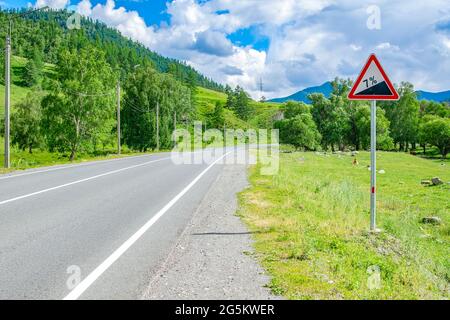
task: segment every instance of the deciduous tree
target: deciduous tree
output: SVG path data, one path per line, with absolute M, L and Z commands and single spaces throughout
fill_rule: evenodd
M 85 147 L 101 132 L 112 129 L 110 119 L 115 116 L 114 90 L 116 82 L 112 69 L 107 63 L 103 52 L 91 46 L 85 46 L 80 49 L 75 48 L 62 50 L 59 55 L 57 66 L 56 82 L 53 84 L 51 92 L 43 99 L 43 123 L 50 148 L 70 152 L 70 161 L 74 159 L 80 148 Z

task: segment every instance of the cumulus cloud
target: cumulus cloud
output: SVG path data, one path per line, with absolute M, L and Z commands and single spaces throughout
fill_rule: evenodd
M 49 8 L 58 9 L 62 9 L 66 7 L 69 3 L 71 1 L 67 0 L 37 0 L 35 6 L 35 7 L 40 8 L 48 6 Z
M 367 28 L 367 4 L 348 0 L 337 1 L 331 0 L 208 0 L 174 0 L 167 3 L 167 13 L 170 17 L 169 24 L 160 26 L 148 26 L 138 12 L 118 6 L 111 0 L 93 6 L 89 0 L 82 0 L 76 8 L 79 13 L 104 22 L 117 29 L 125 36 L 129 37 L 166 56 L 185 60 L 196 69 L 219 82 L 244 86 L 256 99 L 259 94 L 258 82 L 262 77 L 265 90 L 264 95 L 268 97 L 284 96 L 305 87 L 320 84 L 337 76 L 355 78 L 370 53 L 376 52 L 395 83 L 406 80 L 425 90 L 450 90 L 450 45 L 449 31 L 450 11 L 447 0 L 429 0 L 425 3 L 406 4 L 399 0 L 381 0 L 377 2 L 380 9 L 381 30 Z M 270 47 L 266 50 L 257 50 L 250 44 L 229 41 L 228 35 L 251 27 L 258 35 L 270 39 Z M 59 0 L 38 0 L 39 4 L 67 5 L 69 1 Z
M 215 55 L 224 57 L 229 56 L 233 54 L 233 47 L 231 43 L 225 36 L 223 33 L 207 30 L 208 31 L 201 32 L 196 34 L 196 40 L 194 48 L 200 52 Z
M 383 50 L 399 50 L 399 47 L 395 45 L 393 45 L 388 42 L 385 42 L 381 43 L 375 47 L 376 49 Z
M 148 27 L 143 19 L 137 11 L 130 11 L 123 7 L 116 8 L 114 0 L 107 0 L 105 4 L 98 4 L 93 7 L 89 0 L 82 0 L 77 7 L 77 12 L 81 14 L 103 22 L 110 26 L 118 29 L 123 35 L 147 45 L 152 44 L 153 35 L 154 31 L 152 27 Z
M 88 0 L 82 0 L 82 1 L 78 3 L 76 10 L 79 14 L 86 16 L 90 16 L 92 12 L 91 8 L 92 8 L 91 2 Z
M 234 76 L 240 76 L 244 74 L 242 70 L 236 67 L 228 65 L 226 65 L 220 69 L 220 71 L 227 75 Z

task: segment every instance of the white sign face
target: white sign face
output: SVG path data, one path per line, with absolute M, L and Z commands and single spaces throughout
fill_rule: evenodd
M 354 95 L 362 94 L 366 91 L 376 92 L 379 94 L 391 94 L 391 93 L 380 71 L 377 67 L 374 61 L 372 61 L 369 66 L 362 80 L 356 88 Z
M 348 98 L 351 100 L 396 100 L 399 98 L 398 94 L 384 71 L 375 55 L 371 55 L 350 92 Z

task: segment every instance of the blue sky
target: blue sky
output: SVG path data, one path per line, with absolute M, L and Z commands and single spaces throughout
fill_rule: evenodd
M 256 98 L 260 95 L 258 87 L 260 77 L 264 84 L 264 95 L 269 98 L 287 95 L 308 86 L 318 85 L 337 76 L 355 78 L 369 54 L 375 52 L 394 82 L 410 81 L 419 89 L 434 91 L 450 90 L 450 6 L 448 0 L 408 1 L 404 0 L 367 1 L 333 0 L 172 0 L 30 0 L 0 0 L 1 6 L 50 6 L 56 8 L 69 7 L 83 15 L 99 20 L 117 29 L 124 35 L 142 43 L 153 50 L 167 56 L 184 60 L 203 73 L 219 82 L 242 86 Z

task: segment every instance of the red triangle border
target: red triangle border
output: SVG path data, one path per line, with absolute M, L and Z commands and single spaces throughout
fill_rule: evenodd
M 348 100 L 399 100 L 399 95 L 392 84 L 389 78 L 385 72 L 375 54 L 371 54 L 363 69 L 362 70 L 348 95 Z M 367 70 L 372 62 L 374 62 L 381 73 L 388 87 L 393 94 L 391 95 L 371 95 L 361 96 L 355 95 L 355 91 L 361 82 Z

